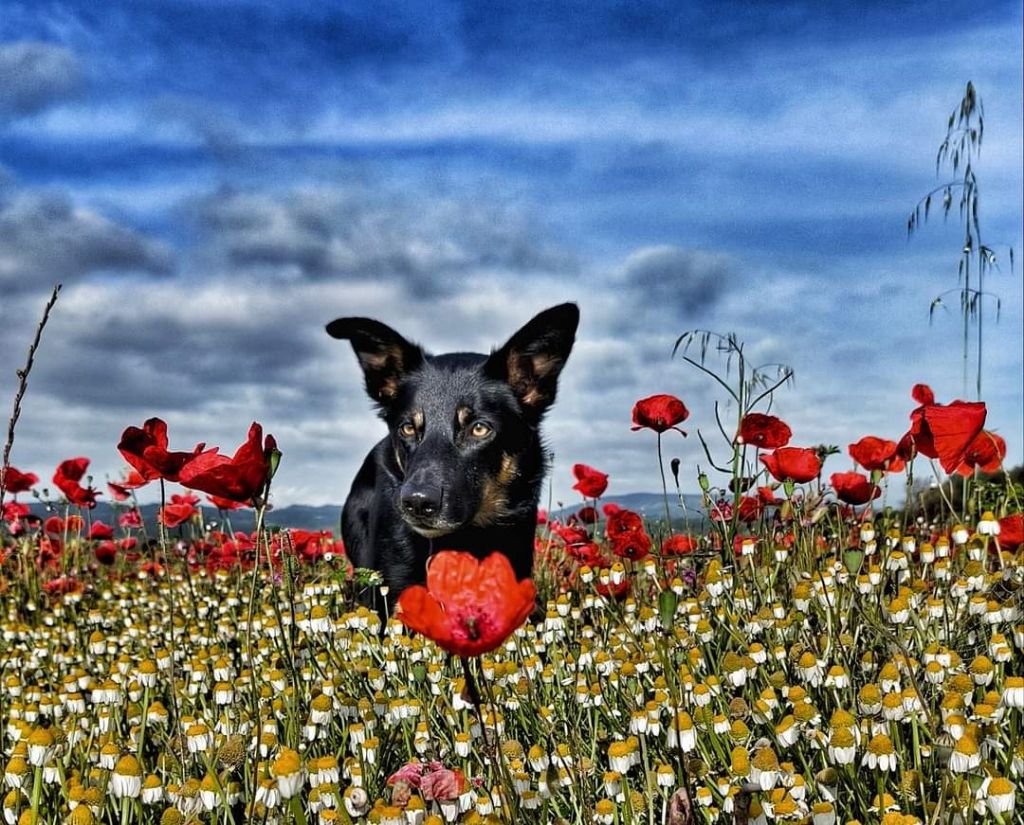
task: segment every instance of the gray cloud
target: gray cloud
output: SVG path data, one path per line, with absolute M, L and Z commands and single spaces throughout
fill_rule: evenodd
M 25 41 L 0 43 L 0 113 L 6 112 L 15 116 L 31 114 L 68 97 L 76 91 L 81 81 L 81 69 L 77 57 L 68 49 L 48 43 Z
M 686 249 L 671 245 L 658 245 L 639 248 L 628 256 L 622 265 L 622 276 L 628 286 L 640 294 L 648 305 L 663 307 L 670 311 L 678 318 L 692 318 L 713 307 L 729 289 L 735 277 L 734 265 L 731 258 L 723 254 Z
M 467 275 L 482 269 L 513 272 L 572 271 L 576 264 L 571 254 L 537 238 L 542 235 L 529 219 L 509 209 L 435 199 L 419 200 L 386 199 L 358 191 L 305 189 L 278 196 L 224 190 L 200 203 L 195 217 L 208 240 L 207 252 L 240 269 L 268 270 L 295 279 L 325 280 L 335 278 L 350 280 L 394 278 L 419 297 L 448 293 L 445 276 Z
M 20 191 L 5 199 L 0 192 L 0 283 L 6 291 L 19 292 L 32 289 L 40 282 L 49 283 L 71 279 L 95 272 L 121 272 L 144 271 L 152 273 L 167 273 L 172 265 L 172 255 L 164 245 L 117 224 L 89 209 L 75 205 L 62 195 Z

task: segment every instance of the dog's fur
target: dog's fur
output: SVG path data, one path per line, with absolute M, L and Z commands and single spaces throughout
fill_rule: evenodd
M 454 353 L 431 356 L 383 323 L 365 318 L 339 318 L 326 326 L 331 337 L 350 340 L 364 374 L 366 389 L 388 426 L 389 434 L 371 450 L 355 479 L 342 513 L 342 537 L 352 565 L 381 572 L 391 604 L 407 586 L 424 580 L 428 555 L 442 549 L 466 550 L 481 558 L 497 550 L 507 555 L 519 579 L 531 576 L 538 501 L 547 463 L 539 429 L 545 411 L 555 399 L 558 378 L 574 342 L 579 316 L 576 304 L 565 304 L 543 311 L 521 328 L 504 346 L 490 354 Z

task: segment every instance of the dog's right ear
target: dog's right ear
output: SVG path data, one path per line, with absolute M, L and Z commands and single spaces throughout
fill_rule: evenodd
M 348 317 L 335 320 L 326 325 L 326 332 L 336 339 L 350 340 L 364 374 L 367 393 L 373 401 L 384 407 L 395 399 L 404 376 L 419 367 L 423 361 L 423 352 L 420 347 L 409 342 L 393 329 L 382 323 L 368 318 Z

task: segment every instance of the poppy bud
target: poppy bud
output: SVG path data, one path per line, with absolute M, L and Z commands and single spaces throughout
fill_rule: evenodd
M 673 626 L 675 613 L 678 603 L 678 597 L 674 591 L 670 589 L 662 590 L 659 596 L 658 603 L 660 620 L 663 628 L 667 630 Z
M 673 477 L 678 485 L 679 479 L 680 458 L 673 458 L 670 463 L 670 467 Z
M 270 451 L 268 457 L 268 471 L 267 480 L 269 481 L 277 471 L 282 455 L 281 451 L 274 446 Z
M 704 472 L 699 472 L 698 476 L 698 480 L 699 486 L 702 491 L 706 493 L 709 491 L 710 487 L 708 476 Z

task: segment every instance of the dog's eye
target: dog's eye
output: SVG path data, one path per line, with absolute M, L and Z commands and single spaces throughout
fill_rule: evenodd
M 484 438 L 492 432 L 492 427 L 482 421 L 478 421 L 473 424 L 470 430 L 471 435 L 476 438 Z
M 405 438 L 414 438 L 416 435 L 416 428 L 414 424 L 410 422 L 407 422 L 400 425 L 399 430 L 400 435 Z

